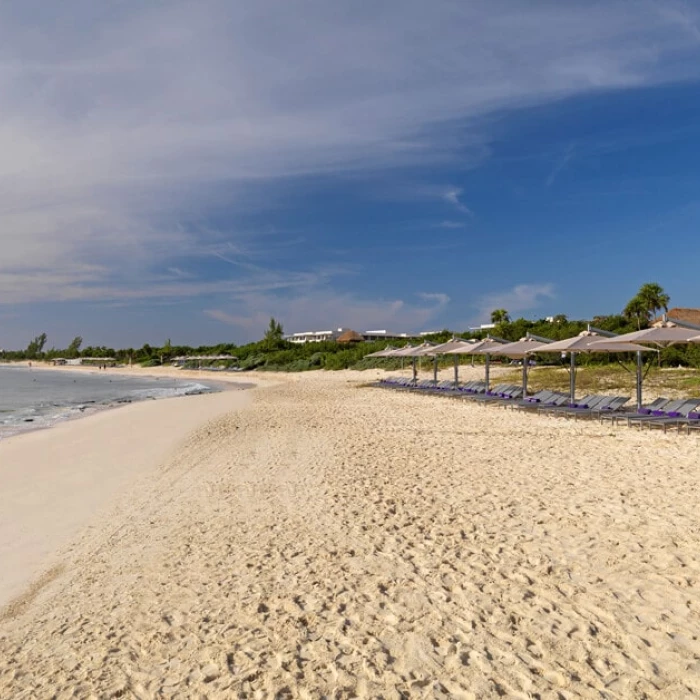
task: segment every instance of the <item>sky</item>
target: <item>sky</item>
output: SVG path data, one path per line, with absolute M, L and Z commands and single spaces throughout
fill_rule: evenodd
M 697 269 L 700 243 L 700 3 L 671 0 L 542 1 L 528 0 L 293 0 L 120 2 L 9 0 L 0 9 L 0 348 L 19 348 L 44 331 L 50 346 L 63 347 L 77 334 L 93 345 L 246 343 L 260 338 L 272 315 L 290 332 L 338 327 L 413 332 L 448 328 L 459 331 L 486 321 L 496 307 L 529 319 L 561 314 L 578 319 L 619 312 L 644 282 L 659 282 L 677 306 L 700 306 Z

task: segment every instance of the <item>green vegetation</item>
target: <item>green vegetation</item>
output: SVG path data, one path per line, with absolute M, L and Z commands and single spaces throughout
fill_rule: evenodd
M 503 309 L 497 309 L 491 312 L 491 322 L 495 324 L 505 324 L 510 322 L 510 317 L 507 310 Z
M 113 358 L 120 364 L 133 363 L 148 367 L 169 363 L 176 357 L 215 355 L 227 355 L 233 358 L 213 361 L 192 361 L 191 365 L 248 370 L 287 371 L 382 368 L 392 370 L 412 361 L 398 358 L 365 358 L 368 354 L 384 349 L 388 342 L 384 340 L 353 344 L 340 344 L 333 342 L 293 344 L 285 340 L 282 324 L 272 317 L 263 338 L 258 342 L 237 346 L 231 343 L 194 347 L 173 345 L 169 338 L 160 346 L 145 344 L 140 348 L 117 349 L 101 346 L 82 347 L 83 339 L 77 335 L 66 349 L 45 349 L 47 338 L 45 332 L 33 339 L 24 351 L 5 351 L 0 356 L 1 360 L 52 360 L 58 358 Z M 590 322 L 593 326 L 618 334 L 626 333 L 646 327 L 657 311 L 668 309 L 669 297 L 658 284 L 649 283 L 642 286 L 620 315 L 596 316 Z M 568 319 L 564 314 L 550 320 L 511 319 L 507 309 L 497 309 L 490 315 L 496 326 L 492 335 L 514 342 L 529 333 L 558 340 L 574 336 L 587 328 L 588 321 Z M 660 355 L 660 367 L 700 367 L 700 345 L 679 345 L 663 350 Z M 562 383 L 568 386 L 568 376 L 562 367 L 562 359 L 544 354 L 536 358 L 539 367 L 533 373 L 533 382 L 538 377 L 546 377 L 548 389 L 556 387 L 560 374 Z M 578 361 L 582 367 L 593 366 L 609 368 L 613 372 L 623 372 L 618 368 L 617 359 L 604 354 L 579 356 Z M 480 338 L 486 333 L 454 333 L 446 329 L 423 339 L 437 343 L 445 342 L 454 336 Z M 439 367 L 451 367 L 455 358 L 443 357 L 439 359 Z M 483 363 L 483 357 L 461 358 L 468 363 Z M 391 341 L 397 347 L 409 341 Z
M 661 286 L 656 283 L 647 283 L 642 285 L 637 294 L 628 303 L 623 311 L 623 315 L 627 318 L 636 322 L 638 330 L 645 327 L 648 322 L 662 310 L 667 312 L 670 298 L 664 291 Z
M 616 363 L 582 366 L 577 370 L 576 385 L 577 395 L 581 396 L 588 393 L 619 393 L 635 397 L 635 379 L 633 364 L 629 360 L 624 368 Z M 652 395 L 665 396 L 669 398 L 692 395 L 700 395 L 700 376 L 695 370 L 689 369 L 659 368 L 655 359 L 644 380 L 644 391 Z M 549 366 L 535 368 L 529 372 L 528 387 L 531 392 L 547 389 L 569 393 L 569 374 L 567 368 L 563 365 L 559 367 Z M 498 381 L 511 382 L 518 385 L 521 380 L 521 371 L 498 373 Z

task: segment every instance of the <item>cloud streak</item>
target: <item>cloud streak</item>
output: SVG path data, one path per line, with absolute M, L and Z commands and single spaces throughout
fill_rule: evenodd
M 546 181 L 546 186 L 550 188 L 558 176 L 567 166 L 573 157 L 575 150 L 575 144 L 571 143 L 566 148 L 561 156 L 556 161 Z
M 234 4 L 218 0 L 141 3 L 131 0 L 108 6 L 68 0 L 49 13 L 35 0 L 0 7 L 0 152 L 0 302 L 15 303 L 44 299 L 120 299 L 165 295 L 198 296 L 232 289 L 231 273 L 198 272 L 184 265 L 188 258 L 201 259 L 202 251 L 240 242 L 237 231 L 216 232 L 198 224 L 212 207 L 227 206 L 234 216 L 269 206 L 281 181 L 302 176 L 324 176 L 461 162 L 488 146 L 487 115 L 593 91 L 651 85 L 699 76 L 697 18 L 685 8 L 650 2 L 542 3 L 524 9 L 519 1 L 462 3 L 388 0 L 372 7 L 345 2 L 267 0 Z M 269 286 L 268 271 L 240 264 L 234 284 L 254 290 Z M 459 212 L 470 214 L 459 188 L 449 188 L 441 197 Z M 166 284 L 159 278 L 168 270 L 181 280 Z
M 554 285 L 550 283 L 539 283 L 537 284 L 523 284 L 517 285 L 510 289 L 498 292 L 493 292 L 483 295 L 476 302 L 474 306 L 478 309 L 481 319 L 489 319 L 491 311 L 498 309 L 506 309 L 511 315 L 538 307 L 544 301 L 551 300 L 556 297 Z

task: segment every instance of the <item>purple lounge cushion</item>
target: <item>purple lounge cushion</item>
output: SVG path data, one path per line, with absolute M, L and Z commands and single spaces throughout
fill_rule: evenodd
M 681 413 L 676 411 L 673 411 L 666 414 L 669 417 L 675 418 L 676 417 L 682 417 L 682 415 Z
M 691 412 L 688 414 L 688 418 L 692 420 L 696 420 L 700 419 L 700 413 L 696 412 Z

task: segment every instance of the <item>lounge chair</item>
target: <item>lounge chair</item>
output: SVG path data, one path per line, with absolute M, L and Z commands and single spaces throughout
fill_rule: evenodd
M 576 418 L 596 418 L 603 414 L 613 414 L 621 411 L 626 403 L 630 400 L 631 396 L 616 396 L 611 398 L 611 400 L 603 402 L 592 408 L 587 409 L 583 409 L 573 415 Z
M 522 387 L 515 385 L 509 387 L 504 390 L 497 393 L 486 394 L 481 396 L 475 397 L 475 400 L 484 403 L 506 403 L 518 399 L 522 396 Z
M 480 398 L 489 397 L 499 397 L 505 392 L 511 389 L 513 385 L 502 383 L 489 388 L 485 391 L 480 393 Z
M 563 404 L 552 406 L 545 405 L 539 408 L 538 411 L 544 414 L 557 414 L 571 411 L 573 409 L 587 409 L 595 406 L 606 399 L 606 397 L 602 395 L 593 395 L 587 395 L 582 398 L 577 400 L 573 403 L 569 401 Z
M 625 403 L 629 401 L 630 397 L 618 396 L 597 396 L 589 400 L 584 404 L 577 404 L 576 406 L 564 407 L 551 410 L 551 415 L 563 416 L 569 418 L 583 419 L 584 418 L 589 419 L 598 415 L 604 412 L 619 410 Z
M 691 411 L 698 405 L 696 400 L 680 399 L 671 402 L 661 410 L 654 410 L 651 414 L 627 419 L 627 426 L 639 425 L 640 429 L 650 421 L 657 421 L 669 418 L 686 418 Z
M 684 405 L 676 411 L 681 415 L 655 419 L 642 424 L 650 429 L 659 428 L 666 432 L 670 428 L 676 428 L 680 431 L 681 425 L 688 425 L 689 421 L 694 420 L 690 417 L 692 413 L 700 418 L 700 414 L 696 413 L 695 410 L 700 404 L 700 397 L 693 399 L 688 399 Z
M 688 420 L 685 424 L 686 434 L 690 434 L 691 430 L 700 430 L 700 412 L 694 411 L 689 413 Z M 678 430 L 680 431 L 681 427 L 679 424 Z
M 461 393 L 466 397 L 471 395 L 482 394 L 486 392 L 487 388 L 485 382 L 481 381 L 473 381 L 475 382 L 470 382 L 463 388 Z
M 511 403 L 505 404 L 506 407 L 511 408 L 517 408 L 521 406 L 531 406 L 539 404 L 552 398 L 558 394 L 550 390 L 540 390 L 534 394 Z
M 663 397 L 659 397 L 651 403 L 644 406 L 639 410 L 633 409 L 626 412 L 602 413 L 598 416 L 601 422 L 608 420 L 615 424 L 619 421 L 629 418 L 642 417 L 650 415 L 654 410 L 661 410 L 670 403 L 670 399 Z
M 539 411 L 546 407 L 562 406 L 568 402 L 570 398 L 568 394 L 555 393 L 553 396 L 542 402 L 537 403 L 533 402 L 528 402 L 526 401 L 518 405 L 514 405 L 515 409 L 527 411 Z
M 487 390 L 484 384 L 484 390 L 477 393 L 473 393 L 467 397 L 471 400 L 482 401 L 497 398 L 502 398 L 504 394 L 508 393 L 514 389 L 514 385 L 504 384 L 499 384 Z

